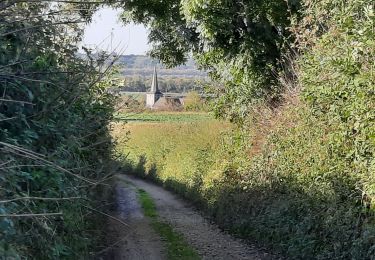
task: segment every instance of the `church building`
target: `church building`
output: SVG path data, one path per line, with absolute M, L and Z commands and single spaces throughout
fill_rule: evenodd
M 183 102 L 183 98 L 177 96 L 165 95 L 159 90 L 157 73 L 156 68 L 155 66 L 154 68 L 154 72 L 152 80 L 151 90 L 150 91 L 146 93 L 146 107 L 151 109 L 158 110 L 180 110 L 182 107 Z

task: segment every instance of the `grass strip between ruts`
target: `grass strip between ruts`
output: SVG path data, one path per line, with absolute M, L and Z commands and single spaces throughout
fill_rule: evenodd
M 139 197 L 145 216 L 150 218 L 153 229 L 162 237 L 167 247 L 167 251 L 168 259 L 171 260 L 179 259 L 194 260 L 201 259 L 195 250 L 187 243 L 182 235 L 174 230 L 169 224 L 162 222 L 158 220 L 158 216 L 154 202 L 147 192 L 141 189 L 138 190 Z

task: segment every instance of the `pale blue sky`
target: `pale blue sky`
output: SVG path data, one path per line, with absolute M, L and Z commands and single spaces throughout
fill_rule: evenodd
M 93 48 L 97 47 L 102 50 L 119 52 L 122 48 L 124 50 L 124 54 L 145 54 L 149 49 L 147 38 L 148 33 L 143 25 L 136 25 L 132 24 L 125 26 L 119 21 L 118 16 L 121 11 L 108 8 L 104 8 L 95 13 L 92 23 L 86 27 L 83 41 L 83 45 Z M 112 51 L 111 48 L 111 32 L 113 32 L 112 43 Z

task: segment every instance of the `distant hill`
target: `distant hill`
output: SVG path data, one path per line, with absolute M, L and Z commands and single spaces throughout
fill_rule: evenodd
M 165 68 L 156 60 L 151 58 L 151 57 L 144 55 L 123 55 L 119 58 L 118 62 L 123 65 L 127 68 L 137 69 L 141 69 L 147 67 L 152 67 L 152 68 L 156 65 L 161 68 Z M 193 59 L 189 59 L 185 65 L 180 66 L 174 69 L 180 70 L 187 69 L 197 70 L 196 69 L 196 65 Z
M 118 73 L 114 76 L 117 80 L 116 86 L 113 87 L 113 90 L 120 90 L 126 92 L 144 92 L 149 91 L 155 65 L 157 68 L 159 83 L 159 89 L 163 92 L 185 93 L 191 91 L 203 92 L 204 87 L 209 81 L 207 73 L 198 70 L 196 65 L 193 59 L 189 59 L 186 64 L 172 69 L 168 69 L 156 60 L 144 55 L 121 55 L 118 59 L 115 64 L 118 68 Z M 81 54 L 76 54 L 82 58 L 85 59 L 85 55 Z
M 198 70 L 196 65 L 193 59 L 189 59 L 186 64 L 172 69 L 167 69 L 160 63 L 156 60 L 144 55 L 122 55 L 117 62 L 117 65 L 120 65 L 120 76 L 137 76 L 150 77 L 153 73 L 153 69 L 155 65 L 158 69 L 158 75 L 161 77 L 167 76 L 168 77 L 195 78 L 206 78 L 206 73 Z

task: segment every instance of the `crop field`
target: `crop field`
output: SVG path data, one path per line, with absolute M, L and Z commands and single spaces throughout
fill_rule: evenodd
M 128 157 L 133 165 L 138 164 L 141 157 L 147 158 L 144 166 L 148 169 L 154 164 L 163 163 L 172 164 L 177 167 L 174 171 L 180 171 L 178 166 L 181 162 L 181 156 L 189 159 L 196 150 L 216 149 L 213 148 L 218 145 L 222 133 L 227 131 L 230 127 L 228 123 L 215 119 L 209 113 L 165 112 L 158 113 L 123 114 L 117 116 L 117 122 L 113 124 L 113 135 L 118 141 L 117 151 L 121 154 L 128 154 Z
M 214 119 L 211 115 L 207 113 L 187 112 L 156 112 L 152 113 L 119 113 L 114 116 L 117 121 L 124 121 L 130 123 L 144 123 L 146 122 L 150 123 L 181 122 L 197 122 L 201 121 L 214 120 Z

